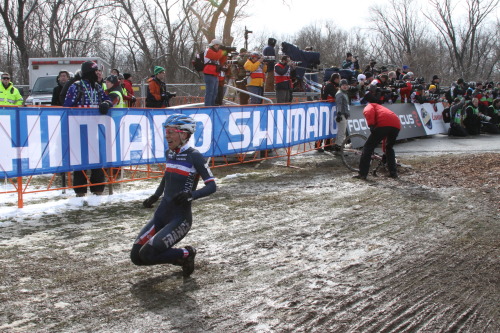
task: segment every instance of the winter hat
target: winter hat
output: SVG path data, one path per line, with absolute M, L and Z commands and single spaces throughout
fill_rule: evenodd
M 132 75 L 129 73 L 124 73 L 123 75 L 124 79 L 129 79 Z
M 429 88 L 429 90 L 434 89 L 436 89 L 436 86 L 434 85 L 430 85 Z
M 160 73 L 165 71 L 165 69 L 163 67 L 159 66 L 155 66 L 154 69 L 154 74 L 156 75 Z
M 341 81 L 340 79 L 340 86 L 345 85 L 349 85 L 348 81 L 346 79 L 342 79 Z
M 440 79 L 438 75 L 434 75 L 432 79 L 433 80 Z
M 110 75 L 104 80 L 108 81 L 114 85 L 112 86 L 115 86 L 119 84 L 118 77 L 115 75 Z
M 357 77 L 358 82 L 362 82 L 361 81 L 366 79 L 366 76 L 363 74 L 359 74 Z
M 98 69 L 98 67 L 96 63 L 92 61 L 87 61 L 83 63 L 82 64 L 81 69 L 82 75 L 84 75 L 88 73 L 97 71 Z
M 363 73 L 365 74 L 367 80 L 368 79 L 373 77 L 373 73 L 369 72 L 367 72 Z
M 220 45 L 222 45 L 222 42 L 218 39 L 214 39 L 210 42 L 209 46 Z
M 245 48 L 241 48 L 239 52 L 242 53 L 246 53 L 247 51 L 247 49 Z

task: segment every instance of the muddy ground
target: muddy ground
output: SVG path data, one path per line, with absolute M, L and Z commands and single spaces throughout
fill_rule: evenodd
M 498 179 L 500 172 L 500 154 L 452 155 L 425 157 L 405 156 L 404 162 L 414 168 L 401 171 L 399 181 L 382 176 L 367 182 L 354 180 L 338 159 L 318 153 L 293 159 L 294 168 L 286 168 L 278 161 L 213 170 L 219 181 L 219 191 L 210 197 L 194 202 L 194 227 L 180 245 L 194 245 L 199 251 L 193 276 L 185 280 L 176 266 L 135 267 L 129 260 L 129 249 L 137 233 L 154 211 L 141 207 L 142 197 L 135 201 L 84 207 L 62 214 L 28 218 L 21 222 L 4 224 L 0 229 L 1 286 L 0 293 L 0 332 L 500 332 L 500 191 Z M 155 181 L 145 185 L 154 190 Z

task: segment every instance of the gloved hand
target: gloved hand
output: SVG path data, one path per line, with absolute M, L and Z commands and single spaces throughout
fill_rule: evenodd
M 109 109 L 113 106 L 111 101 L 106 101 L 108 100 L 104 101 L 99 105 L 99 109 L 100 113 L 104 115 L 107 114 Z
M 192 196 L 191 192 L 178 192 L 173 198 L 174 203 L 178 204 L 182 204 L 192 201 Z
M 337 123 L 342 121 L 342 118 L 340 114 L 337 114 L 336 119 L 336 121 Z
M 132 103 L 136 102 L 136 97 L 134 96 L 131 97 L 131 101 Z
M 154 203 L 157 201 L 158 201 L 159 197 L 158 196 L 153 194 L 150 197 L 143 201 L 143 206 L 146 208 L 152 208 Z
M 371 126 L 369 126 L 370 131 L 372 134 L 375 128 L 375 126 L 373 125 Z
M 167 92 L 167 98 L 169 99 L 175 97 L 176 97 L 176 93 L 175 92 L 173 93 Z

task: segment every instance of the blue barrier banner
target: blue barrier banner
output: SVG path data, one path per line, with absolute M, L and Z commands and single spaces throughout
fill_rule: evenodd
M 397 114 L 400 120 L 402 127 L 398 136 L 398 140 L 442 133 L 447 133 L 448 128 L 443 121 L 442 112 L 444 109 L 442 103 L 432 104 L 421 104 L 399 103 L 397 104 L 384 104 L 384 106 Z M 358 133 L 369 137 L 370 131 L 363 115 L 364 106 L 351 106 L 350 112 L 351 116 L 348 120 L 347 129 L 349 133 Z
M 220 156 L 269 149 L 284 148 L 312 141 L 336 137 L 335 107 L 332 103 L 322 102 L 309 103 L 205 108 L 157 109 L 113 109 L 106 115 L 101 115 L 96 108 L 39 108 L 11 107 L 0 108 L 0 140 L 1 144 L 0 169 L 2 176 L 8 178 L 48 173 L 55 173 L 79 170 L 165 162 L 165 151 L 167 147 L 163 127 L 168 117 L 174 113 L 182 113 L 193 117 L 197 122 L 197 129 L 190 143 L 206 157 Z
M 165 151 L 168 146 L 165 139 L 163 126 L 171 114 L 182 113 L 193 117 L 197 122 L 197 128 L 189 143 L 207 157 L 229 155 L 269 149 L 285 148 L 304 143 L 336 137 L 337 131 L 335 103 L 321 102 L 308 103 L 240 106 L 167 109 L 113 109 L 106 115 L 101 115 L 96 108 L 44 108 L 8 107 L 0 108 L 0 174 L 5 178 L 100 168 L 114 167 L 165 162 Z M 398 139 L 445 133 L 447 129 L 442 120 L 443 104 L 391 104 L 386 106 L 399 116 L 403 126 Z M 347 129 L 349 133 L 370 134 L 362 113 L 364 106 L 351 106 Z

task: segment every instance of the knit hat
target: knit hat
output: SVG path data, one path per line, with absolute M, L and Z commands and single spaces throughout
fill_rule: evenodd
M 247 49 L 245 48 L 241 48 L 239 52 L 242 53 L 246 53 L 247 51 Z
M 218 39 L 214 39 L 210 42 L 209 46 L 220 45 L 222 45 L 222 42 Z
M 345 85 L 349 85 L 349 83 L 346 79 L 342 79 L 341 81 L 340 79 L 340 86 Z
M 110 75 L 104 80 L 108 81 L 114 85 L 112 86 L 115 86 L 119 84 L 118 77 L 115 75 Z
M 132 75 L 129 73 L 124 73 L 123 75 L 124 79 L 129 79 Z
M 366 79 L 366 76 L 363 74 L 359 74 L 357 77 L 358 82 L 362 82 L 361 81 Z
M 433 80 L 440 79 L 438 75 L 434 75 L 432 79 Z
M 436 89 L 436 86 L 434 85 L 430 85 L 429 88 L 429 90 L 434 89 Z
M 82 64 L 81 69 L 82 75 L 89 73 L 94 71 L 94 72 L 98 70 L 98 67 L 96 63 L 92 61 L 87 61 L 83 63 Z
M 165 69 L 163 67 L 159 66 L 155 66 L 154 69 L 154 74 L 156 75 L 160 73 L 165 71 Z

